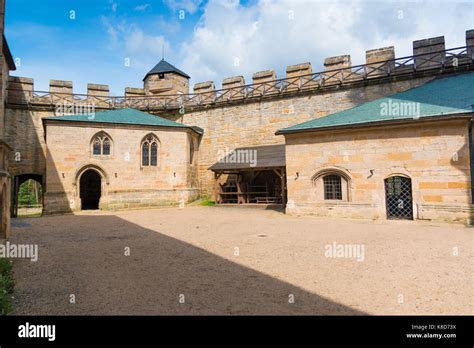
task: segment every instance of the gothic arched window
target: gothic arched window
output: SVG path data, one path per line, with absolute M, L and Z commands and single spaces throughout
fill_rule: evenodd
M 149 134 L 143 139 L 141 147 L 142 155 L 142 166 L 157 166 L 158 150 L 158 139 L 153 134 Z
M 111 150 L 112 142 L 110 137 L 104 132 L 99 132 L 93 137 L 91 142 L 92 148 L 92 154 L 95 156 L 106 155 L 106 156 L 111 154 Z

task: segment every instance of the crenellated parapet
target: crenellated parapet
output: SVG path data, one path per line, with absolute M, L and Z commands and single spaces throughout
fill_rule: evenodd
M 124 96 L 116 97 L 111 96 L 108 85 L 88 84 L 87 94 L 74 94 L 72 81 L 51 80 L 49 92 L 35 91 L 33 79 L 21 77 L 10 77 L 7 92 L 7 103 L 11 105 L 22 105 L 50 107 L 59 102 L 92 103 L 100 108 L 136 107 L 140 109 L 157 111 L 179 109 L 184 105 L 188 110 L 203 107 L 285 96 L 304 93 L 309 94 L 332 89 L 347 88 L 358 85 L 384 83 L 388 81 L 451 73 L 463 70 L 474 70 L 474 29 L 466 31 L 466 46 L 446 49 L 444 36 L 413 41 L 413 56 L 396 58 L 394 46 L 370 49 L 365 52 L 365 65 L 352 65 L 351 55 L 346 54 L 329 57 L 324 60 L 324 71 L 313 72 L 311 62 L 287 66 L 285 77 L 279 79 L 274 70 L 266 70 L 253 73 L 251 84 L 245 84 L 244 76 L 234 76 L 223 79 L 221 89 L 217 90 L 213 81 L 194 83 L 193 93 L 188 93 L 188 75 L 163 60 L 144 77 L 144 88 L 126 88 Z
M 253 84 L 255 87 L 253 90 L 253 96 L 257 96 L 270 95 L 278 93 L 279 91 L 275 86 L 275 82 L 277 78 L 276 75 L 275 70 L 263 70 L 265 71 L 260 71 L 253 74 L 252 79 Z

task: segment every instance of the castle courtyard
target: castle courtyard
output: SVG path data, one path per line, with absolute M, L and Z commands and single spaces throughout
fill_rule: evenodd
M 14 261 L 15 289 L 15 314 L 126 314 L 156 315 L 161 314 L 348 314 L 468 314 L 473 312 L 473 295 L 472 228 L 459 224 L 447 224 L 422 221 L 351 220 L 291 216 L 272 210 L 228 207 L 196 206 L 120 211 L 82 211 L 75 214 L 13 219 L 10 242 L 18 244 L 38 244 L 38 260 L 18 259 Z

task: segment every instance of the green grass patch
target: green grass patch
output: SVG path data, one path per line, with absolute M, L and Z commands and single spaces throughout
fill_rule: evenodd
M 200 205 L 205 206 L 214 206 L 216 204 L 215 201 L 208 199 L 203 199 L 200 204 Z
M 12 265 L 9 260 L 4 258 L 0 258 L 0 315 L 5 315 L 9 313 L 12 309 L 11 296 L 13 292 L 14 286 L 14 280 L 12 274 Z

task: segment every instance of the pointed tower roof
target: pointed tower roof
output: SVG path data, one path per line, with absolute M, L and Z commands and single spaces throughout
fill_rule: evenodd
M 191 77 L 185 73 L 174 66 L 163 59 L 157 64 L 156 66 L 147 73 L 143 79 L 144 81 L 149 75 L 163 73 L 168 73 L 172 72 L 180 75 L 188 79 Z

